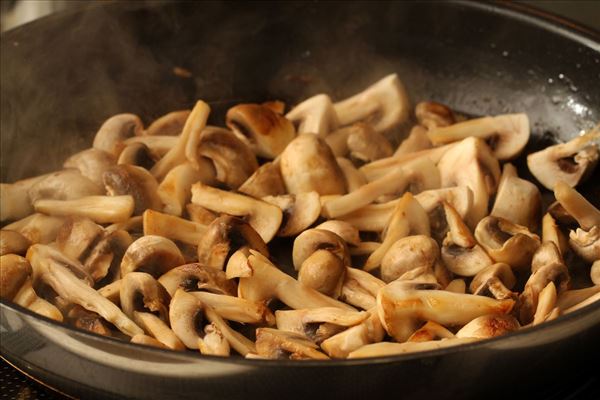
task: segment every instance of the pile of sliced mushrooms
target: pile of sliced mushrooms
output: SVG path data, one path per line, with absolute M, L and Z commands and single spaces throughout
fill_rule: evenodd
M 117 114 L 103 123 L 94 137 L 93 146 L 66 159 L 63 170 L 1 186 L 1 297 L 48 318 L 99 334 L 150 346 L 222 356 L 237 354 L 249 358 L 302 360 L 383 356 L 450 347 L 501 335 L 550 321 L 600 299 L 600 211 L 575 189 L 591 174 L 599 158 L 599 128 L 526 156 L 529 169 L 540 185 L 520 178 L 512 161 L 522 153 L 530 137 L 529 117 L 522 113 L 469 119 L 436 102 L 420 102 L 412 109 L 403 85 L 395 73 L 384 78 L 354 96 L 336 103 L 323 93 L 305 100 L 286 113 L 284 103 L 240 104 L 228 110 L 224 127 L 206 125 L 211 108 L 201 100 L 190 110 L 171 112 L 147 126 L 134 114 Z M 389 138 L 403 129 L 408 133 L 397 147 Z M 292 254 L 286 273 L 280 254 Z

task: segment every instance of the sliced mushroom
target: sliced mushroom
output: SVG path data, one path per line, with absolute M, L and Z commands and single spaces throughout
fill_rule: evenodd
M 470 338 L 485 339 L 499 336 L 516 331 L 520 328 L 520 324 L 512 315 L 500 314 L 492 314 L 478 317 L 474 319 L 461 328 L 456 334 L 456 338 Z
M 32 273 L 32 269 L 30 264 L 25 258 L 15 254 L 8 254 L 0 256 L 0 298 L 8 300 L 12 300 Z
M 230 356 L 230 345 L 225 336 L 217 326 L 215 323 L 210 323 L 204 327 L 204 332 L 205 334 L 203 338 L 198 339 L 198 346 L 201 353 L 202 354 L 220 356 Z
M 217 218 L 207 227 L 202 240 L 197 243 L 198 263 L 218 269 L 223 269 L 230 255 L 242 247 L 247 247 L 255 250 L 268 257 L 269 253 L 267 246 L 258 233 L 253 229 L 251 225 L 239 218 L 226 215 Z
M 134 336 L 133 336 L 130 341 L 132 343 L 159 348 L 167 348 L 167 347 L 153 337 L 143 334 L 139 334 Z
M 120 268 L 122 277 L 131 272 L 146 272 L 155 277 L 159 277 L 170 270 L 185 263 L 183 256 L 177 246 L 170 240 L 163 237 L 151 235 L 147 235 L 138 239 L 131 244 L 123 257 Z
M 188 203 L 185 207 L 188 216 L 191 221 L 203 225 L 210 225 L 218 216 L 217 214 L 209 210 L 204 207 L 192 203 Z
M 350 258 L 348 249 L 343 239 L 331 231 L 318 229 L 309 229 L 298 235 L 294 241 L 292 253 L 293 264 L 296 270 L 300 270 L 305 260 L 318 250 L 325 250 L 333 254 L 341 260 L 343 266 L 350 266 Z
M 504 165 L 495 201 L 490 215 L 506 219 L 518 225 L 527 226 L 532 232 L 537 228 L 541 213 L 541 195 L 539 190 L 536 185 L 518 177 L 516 168 L 512 164 L 508 163 Z
M 178 241 L 196 246 L 200 243 L 207 231 L 207 226 L 170 215 L 151 210 L 146 210 L 143 214 L 143 229 L 144 235 L 161 236 L 174 241 Z
M 384 256 L 381 263 L 381 277 L 384 282 L 390 282 L 402 277 L 407 272 L 419 269 L 425 272 L 433 272 L 435 263 L 438 262 L 440 251 L 436 242 L 432 239 L 424 235 L 417 235 L 404 237 L 394 242 Z
M 3 222 L 11 220 L 18 220 L 26 217 L 33 213 L 33 204 L 29 196 L 29 190 L 37 183 L 45 179 L 49 174 L 21 180 L 14 183 L 0 183 L 0 222 Z
M 515 158 L 523 150 L 529 139 L 530 133 L 529 120 L 526 114 L 522 113 L 518 114 L 509 114 L 473 119 L 446 126 L 432 127 L 427 133 L 430 139 L 434 145 L 447 143 L 462 140 L 468 137 L 476 137 L 486 140 L 496 158 L 500 160 L 506 160 Z
M 127 144 L 121 152 L 117 161 L 117 164 L 122 165 L 132 165 L 144 168 L 150 171 L 154 165 L 159 156 L 154 154 L 146 144 L 139 142 Z
M 565 310 L 569 309 L 574 306 L 585 301 L 589 298 L 598 295 L 600 292 L 600 285 L 596 284 L 596 285 L 589 287 L 581 289 L 571 290 L 567 290 L 558 295 L 556 306 L 561 310 Z
M 227 320 L 234 321 L 242 323 L 275 325 L 275 317 L 271 311 L 264 303 L 251 301 L 237 297 L 222 294 L 218 294 L 200 291 L 190 291 L 189 293 L 199 299 L 202 303 L 211 307 L 223 318 Z
M 431 101 L 419 102 L 415 107 L 415 115 L 420 125 L 421 125 L 431 131 L 435 130 L 435 128 L 445 127 L 453 125 L 458 121 L 452 110 L 447 106 L 443 104 Z
M 597 261 L 594 261 L 590 270 L 590 278 L 592 282 L 593 283 L 598 286 L 600 286 L 600 260 L 595 260 Z
M 155 338 L 166 347 L 172 350 L 185 350 L 186 347 L 164 320 L 151 313 L 134 311 L 133 313 L 135 322 L 139 325 L 150 335 Z
M 138 165 L 137 163 L 127 162 L 132 160 L 131 154 L 138 145 L 144 145 L 148 150 L 148 155 L 152 159 L 147 161 L 151 161 L 152 167 L 148 170 L 153 170 L 156 160 L 156 159 L 162 157 L 168 153 L 171 149 L 175 148 L 177 144 L 180 140 L 180 136 L 151 136 L 146 135 L 142 136 L 135 136 L 124 141 L 125 147 L 119 156 L 119 161 L 123 156 L 123 162 L 117 162 L 120 164 L 131 164 Z M 131 145 L 134 148 L 128 150 Z M 127 150 L 130 154 L 124 154 Z M 146 159 L 145 155 L 142 159 Z
M 110 301 L 120 307 L 120 293 L 122 280 L 118 279 L 113 282 L 102 287 L 98 289 L 98 293 Z
M 238 191 L 258 199 L 268 196 L 277 196 L 286 194 L 286 190 L 281 173 L 278 162 L 274 161 L 265 163 L 258 168 L 238 189 Z
M 493 264 L 493 262 L 486 252 L 477 242 L 469 229 L 464 223 L 457 212 L 450 204 L 443 202 L 446 219 L 449 230 L 443 241 L 443 245 L 441 251 L 441 256 L 444 263 L 450 271 L 458 275 L 470 277 L 475 275 L 484 268 Z
M 596 302 L 600 301 L 600 293 L 598 293 L 594 295 L 589 297 L 585 300 L 571 307 L 564 310 L 564 314 L 568 314 L 574 311 L 578 310 L 591 304 L 595 302 Z
M 334 233 L 340 237 L 350 246 L 356 246 L 360 245 L 361 241 L 358 229 L 352 225 L 344 221 L 336 220 L 328 220 L 316 226 L 315 229 L 318 229 L 330 231 Z
M 233 296 L 237 295 L 237 286 L 235 281 L 228 279 L 223 271 L 196 263 L 192 263 L 176 267 L 161 276 L 158 280 L 166 289 L 172 297 L 178 289 L 182 289 L 186 291 L 206 291 L 212 293 Z
M 415 125 L 411 130 L 407 138 L 403 140 L 395 151 L 392 157 L 398 157 L 423 150 L 431 149 L 432 144 L 427 135 L 427 129 L 420 125 Z
M 75 216 L 86 217 L 97 223 L 113 223 L 127 220 L 133 214 L 135 203 L 133 197 L 129 195 L 121 196 L 88 196 L 73 200 L 39 200 L 34 203 L 35 212 L 40 212 L 54 216 Z
M 191 112 L 190 110 L 180 110 L 176 111 L 170 112 L 153 121 L 146 129 L 143 133 L 145 135 L 155 136 L 159 135 L 174 136 L 180 135 Z
M 248 143 L 254 152 L 259 156 L 269 159 L 273 159 L 282 152 L 287 145 L 295 136 L 295 130 L 292 122 L 283 116 L 264 105 L 254 104 L 238 104 L 228 110 L 226 117 L 226 124 L 239 138 Z
M 156 193 L 164 205 L 164 211 L 169 214 L 180 216 L 183 214 L 184 208 L 191 198 L 191 187 L 193 183 L 200 182 L 207 184 L 214 184 L 215 173 L 213 165 L 205 159 L 199 159 L 201 166 L 198 170 L 189 163 L 184 163 L 177 166 L 168 172 L 163 180 L 158 187 Z
M 362 270 L 354 268 L 347 268 L 344 282 L 342 288 L 342 294 L 340 298 L 347 303 L 365 310 L 370 310 L 376 306 L 376 297 L 379 290 L 385 286 L 385 282 L 377 278 L 371 274 Z
M 466 293 L 466 284 L 464 279 L 454 279 L 443 289 L 454 293 Z
M 96 133 L 93 143 L 94 148 L 105 151 L 117 157 L 123 148 L 125 139 L 141 134 L 143 127 L 142 122 L 138 116 L 133 114 L 118 114 L 111 117 L 105 121 Z
M 147 209 L 162 210 L 162 202 L 157 193 L 158 188 L 158 184 L 155 178 L 144 168 L 131 165 L 117 165 L 108 169 L 103 175 L 103 179 L 105 187 L 109 195 L 113 196 L 130 195 L 135 201 L 134 215 L 140 215 Z
M 71 306 L 68 312 L 65 316 L 65 321 L 73 325 L 78 328 L 104 336 L 112 336 L 111 331 L 106 321 L 97 313 L 89 311 L 78 305 L 71 305 Z
M 348 127 L 343 128 L 327 136 L 325 140 L 332 149 L 335 156 L 342 157 L 349 155 L 351 159 L 357 160 L 360 162 L 369 162 L 391 156 L 393 152 L 391 145 L 386 137 L 382 133 L 375 131 L 370 125 L 360 122 Z
M 336 299 L 340 296 L 346 268 L 342 260 L 331 252 L 327 250 L 317 250 L 303 261 L 298 274 L 298 281 L 307 287 L 313 288 L 319 292 Z
M 317 192 L 309 192 L 296 195 L 266 196 L 261 200 L 279 207 L 283 213 L 283 222 L 278 232 L 278 236 L 294 236 L 305 230 L 316 221 L 320 214 L 321 210 L 321 205 L 319 196 Z
M 481 220 L 478 224 L 475 230 L 475 236 L 478 242 L 486 251 L 489 256 L 496 262 L 509 264 L 512 268 L 519 269 L 525 268 L 529 266 L 534 253 L 540 245 L 540 240 L 538 236 L 530 232 L 526 227 L 514 224 L 507 220 L 498 217 L 488 216 Z
M 78 170 L 72 169 L 68 169 L 49 174 L 43 179 L 32 185 L 28 192 L 32 204 L 41 199 L 73 200 L 88 196 L 99 195 L 104 194 L 102 187 L 96 184 L 89 179 L 83 176 Z
M 2 229 L 0 232 L 0 256 L 11 254 L 25 255 L 26 252 L 31 243 L 27 238 L 18 232 L 10 230 Z
M 171 299 L 167 291 L 157 280 L 147 273 L 139 272 L 130 272 L 121 279 L 120 295 L 120 306 L 124 313 L 130 318 L 135 321 L 134 312 L 149 313 L 155 313 L 162 321 L 168 321 L 168 306 Z
M 591 175 L 599 158 L 599 153 L 597 145 L 589 142 L 600 137 L 600 132 L 589 132 L 585 135 L 576 137 L 568 142 L 550 146 L 540 151 L 528 155 L 527 162 L 529 169 L 536 179 L 549 190 L 553 190 L 557 182 L 562 181 L 566 183 L 569 187 L 574 187 Z
M 365 345 L 383 340 L 385 332 L 379 319 L 376 309 L 372 309 L 368 311 L 369 316 L 364 321 L 357 325 L 351 327 L 325 340 L 321 343 L 321 347 L 330 357 L 337 358 L 346 358 L 352 352 Z
M 402 83 L 396 74 L 392 74 L 383 78 L 356 95 L 334 104 L 335 111 L 342 126 L 361 121 L 369 124 L 378 132 L 386 132 L 395 127 L 405 122 L 409 115 L 409 103 L 407 94 Z
M 461 141 L 445 153 L 438 163 L 438 168 L 440 172 L 442 187 L 448 187 L 465 185 L 469 187 L 473 193 L 473 205 L 466 222 L 472 229 L 484 217 L 488 214 L 488 204 L 490 196 L 495 193 L 500 177 L 500 168 L 498 162 L 487 145 L 481 139 L 470 137 Z
M 552 215 L 548 211 L 542 219 L 542 242 L 550 241 L 554 243 L 560 251 L 561 255 L 565 255 L 569 248 L 567 239 L 556 223 L 556 222 Z
M 320 94 L 310 98 L 295 106 L 285 117 L 297 126 L 296 130 L 298 135 L 306 133 L 315 134 L 321 137 L 325 137 L 330 132 L 336 129 L 339 124 L 336 113 L 330 98 L 324 94 Z
M 38 296 L 33 287 L 31 278 L 28 277 L 20 287 L 18 291 L 11 300 L 15 303 L 34 312 L 47 318 L 62 322 L 64 318 L 62 314 L 58 308 L 44 299 Z
M 296 137 L 281 154 L 280 165 L 282 178 L 289 193 L 296 194 L 315 191 L 321 195 L 336 194 L 342 194 L 347 191 L 343 174 L 331 150 L 323 140 L 312 134 L 303 134 Z
M 63 165 L 64 168 L 73 168 L 78 170 L 82 175 L 90 180 L 98 186 L 102 187 L 103 183 L 103 173 L 112 166 L 116 164 L 116 159 L 111 153 L 95 148 L 90 148 L 75 154 L 66 160 Z
M 579 228 L 575 231 L 571 231 L 569 235 L 569 243 L 574 252 L 580 257 L 586 261 L 592 263 L 600 259 L 600 226 L 595 226 L 588 231 Z
M 92 249 L 100 240 L 104 234 L 104 229 L 88 218 L 76 217 L 67 217 L 65 222 L 58 232 L 56 239 L 56 243 L 58 250 L 68 257 L 83 262 L 85 258 L 89 255 Z
M 123 221 L 119 222 L 109 225 L 104 230 L 109 233 L 119 230 L 123 230 L 133 234 L 140 235 L 140 237 L 143 232 L 143 216 L 135 216 Z
M 213 188 L 198 182 L 192 186 L 192 203 L 202 206 L 212 211 L 226 213 L 232 215 L 246 218 L 247 221 L 261 237 L 266 244 L 274 237 L 280 226 L 282 221 L 282 212 L 278 207 L 256 199 L 246 196 Z
M 38 243 L 45 244 L 53 242 L 55 240 L 59 230 L 64 222 L 64 218 L 44 215 L 44 214 L 37 213 L 12 223 L 3 227 L 3 230 L 16 231 L 32 243 Z
M 416 331 L 408 338 L 407 342 L 425 342 L 435 340 L 448 339 L 456 337 L 455 335 L 443 326 L 437 323 L 432 321 L 428 321 L 420 328 Z
M 393 281 L 380 290 L 377 297 L 377 307 L 380 319 L 387 333 L 399 342 L 405 342 L 414 332 L 418 327 L 419 320 L 426 320 L 433 321 L 445 326 L 464 325 L 475 318 L 484 315 L 496 313 L 506 314 L 510 312 L 514 305 L 514 300 L 497 300 L 475 295 L 453 293 L 441 290 L 428 290 L 432 285 L 415 282 Z M 460 307 L 455 306 L 460 303 Z
M 384 342 L 370 344 L 362 347 L 352 352 L 348 356 L 349 359 L 372 357 L 378 357 L 391 356 L 409 353 L 413 353 L 425 351 L 429 351 L 456 346 L 464 344 L 468 344 L 479 340 L 474 338 L 453 338 L 448 339 L 420 342 L 408 342 L 404 343 Z
M 516 285 L 516 278 L 509 265 L 502 263 L 496 263 L 481 270 L 471 281 L 470 288 L 471 293 L 478 295 L 488 295 L 499 300 L 508 299 L 515 299 L 518 294 L 511 291 L 511 289 Z
M 596 226 L 600 226 L 600 211 L 579 193 L 563 181 L 558 181 L 554 187 L 554 193 L 557 200 L 560 204 L 577 222 L 583 230 L 588 230 Z
M 542 290 L 539 294 L 538 298 L 538 302 L 533 319 L 532 325 L 537 325 L 545 321 L 549 316 L 555 308 L 556 303 L 557 299 L 557 292 L 555 284 L 551 281 Z
M 55 250 L 48 246 L 36 244 L 30 247 L 27 254 L 27 258 L 33 267 L 34 281 L 40 280 L 49 285 L 61 297 L 71 303 L 79 304 L 87 310 L 100 314 L 103 318 L 116 326 L 120 331 L 131 337 L 144 332 L 115 305 L 81 280 L 68 268 L 63 264 L 65 257 Z
M 319 360 L 328 359 L 329 357 L 317 350 L 318 346 L 311 341 L 307 339 L 302 335 L 292 332 L 286 332 L 270 328 L 258 328 L 256 331 L 256 349 L 258 355 L 270 359 L 286 359 L 297 360 L 314 359 Z
M 344 176 L 347 188 L 349 193 L 350 193 L 358 189 L 367 183 L 366 177 L 364 175 L 361 171 L 357 169 L 351 161 L 345 158 L 337 157 L 336 160 Z

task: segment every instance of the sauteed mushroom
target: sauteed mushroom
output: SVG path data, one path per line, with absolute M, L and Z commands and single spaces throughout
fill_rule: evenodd
M 298 135 L 306 133 L 315 134 L 320 137 L 325 137 L 330 132 L 336 129 L 339 124 L 337 115 L 329 96 L 323 94 L 319 94 L 304 101 L 293 108 L 285 117 L 297 126 L 296 130 Z
M 145 135 L 149 135 L 153 136 L 160 135 L 171 135 L 175 136 L 181 133 L 191 112 L 190 110 L 181 110 L 170 112 L 153 121 L 146 129 L 143 133 Z
M 2 229 L 0 232 L 0 256 L 10 254 L 25 255 L 26 252 L 31 243 L 26 237 L 19 233 L 15 231 Z
M 96 134 L 93 144 L 94 148 L 105 151 L 111 154 L 117 158 L 124 146 L 125 139 L 141 134 L 143 129 L 143 125 L 139 117 L 133 114 L 118 114 L 107 119 L 102 125 Z
M 75 154 L 66 160 L 63 165 L 64 168 L 73 168 L 78 170 L 85 177 L 89 179 L 98 186 L 103 186 L 103 175 L 106 170 L 116 164 L 116 159 L 111 153 L 95 148 L 91 148 Z
M 133 242 L 128 248 L 121 263 L 121 275 L 122 277 L 131 272 L 146 272 L 155 277 L 157 277 L 180 265 L 184 264 L 184 259 L 180 251 L 174 243 L 170 240 L 160 236 L 148 235 L 140 238 Z

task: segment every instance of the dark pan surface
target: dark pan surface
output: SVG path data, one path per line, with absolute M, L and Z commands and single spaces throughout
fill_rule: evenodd
M 388 73 L 398 72 L 414 102 L 430 98 L 472 115 L 525 111 L 529 115 L 534 135 L 530 150 L 558 139 L 567 140 L 600 120 L 600 46 L 594 33 L 565 26 L 491 3 L 291 3 L 153 3 L 133 2 L 90 7 L 82 11 L 52 16 L 1 35 L 1 181 L 6 182 L 56 169 L 67 156 L 90 145 L 96 129 L 106 117 L 121 112 L 135 112 L 147 122 L 168 111 L 188 107 L 200 97 L 213 106 L 212 123 L 222 124 L 224 111 L 233 103 L 278 98 L 292 104 L 312 94 L 327 92 L 336 100 L 351 94 Z M 367 360 L 298 363 L 204 357 L 145 348 L 95 336 L 49 322 L 13 305 L 1 303 L 2 355 L 19 367 L 72 395 L 85 398 L 101 393 L 115 397 L 168 398 L 330 397 L 375 398 L 391 390 L 404 398 L 497 398 L 527 393 L 531 399 L 546 395 L 550 382 L 591 373 L 586 366 L 599 355 L 600 308 L 598 304 L 542 326 L 513 335 L 458 348 L 415 355 Z M 600 197 L 597 171 L 584 191 L 596 203 Z M 174 66 L 191 71 L 190 79 L 173 74 Z

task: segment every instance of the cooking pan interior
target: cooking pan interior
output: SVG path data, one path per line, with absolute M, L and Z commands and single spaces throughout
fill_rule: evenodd
M 557 140 L 567 140 L 600 121 L 600 47 L 594 33 L 570 30 L 491 3 L 436 2 L 432 3 L 401 2 L 311 3 L 190 2 L 178 3 L 134 2 L 93 6 L 49 17 L 1 35 L 1 143 L 0 176 L 3 183 L 58 169 L 68 155 L 90 146 L 95 132 L 104 120 L 115 113 L 136 112 L 146 124 L 166 112 L 191 107 L 197 99 L 205 99 L 212 107 L 211 123 L 223 125 L 226 108 L 237 103 L 280 99 L 291 105 L 316 93 L 328 93 L 335 100 L 351 95 L 387 74 L 397 72 L 414 102 L 435 99 L 471 116 L 526 111 L 531 121 L 533 137 L 527 151 Z M 469 369 L 461 372 L 463 378 L 477 378 L 481 360 L 494 354 L 499 364 L 508 367 L 512 361 L 494 352 L 475 358 L 466 357 L 433 361 L 412 361 L 404 372 L 416 380 L 411 394 L 428 393 L 424 388 L 415 388 L 426 370 L 451 371 L 464 363 Z M 376 364 L 370 369 L 380 377 L 379 384 L 365 382 L 358 367 L 328 381 L 301 368 L 288 377 L 298 396 L 307 392 L 294 384 L 301 379 L 315 379 L 316 386 L 341 385 L 354 379 L 365 385 L 360 393 L 373 393 L 396 382 L 396 374 Z M 253 379 L 265 381 L 284 372 L 273 368 L 254 377 L 247 374 L 230 391 L 253 387 Z M 202 383 L 208 396 L 223 392 L 228 381 L 213 379 Z M 597 172 L 583 190 L 596 204 L 600 198 Z M 69 337 L 102 345 L 102 340 L 72 331 Z M 593 336 L 591 331 L 580 335 L 581 346 L 572 352 L 573 358 Z M 536 357 L 553 357 L 542 344 L 536 347 Z M 86 384 L 91 385 L 112 373 L 109 367 Z M 570 340 L 555 348 L 565 352 L 577 342 Z M 488 376 L 484 381 L 490 383 L 507 376 L 506 370 L 495 378 Z M 440 387 L 448 383 L 440 373 L 435 380 Z M 346 386 L 337 393 L 353 394 L 352 386 Z M 557 321 L 555 331 L 570 332 Z M 460 393 L 449 391 L 441 398 Z

